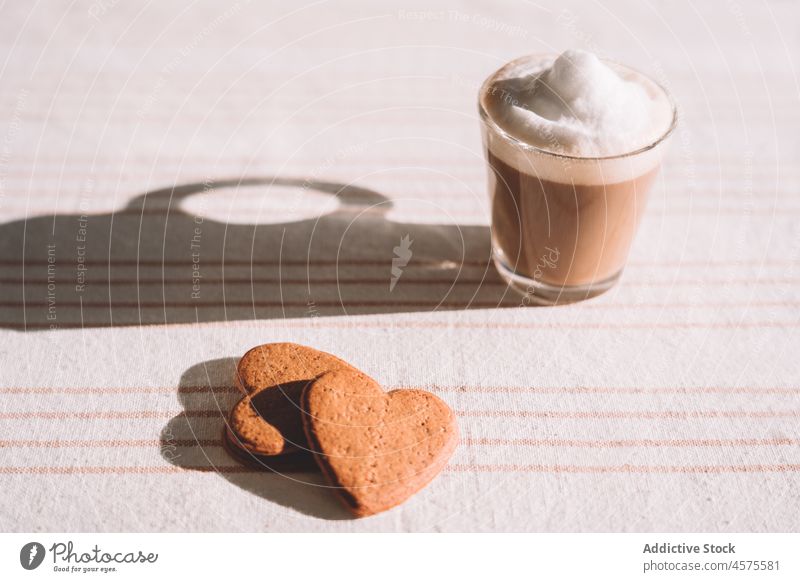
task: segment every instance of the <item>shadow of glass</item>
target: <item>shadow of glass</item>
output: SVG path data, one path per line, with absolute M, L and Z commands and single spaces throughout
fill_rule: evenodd
M 401 223 L 386 219 L 392 201 L 373 191 L 350 185 L 285 178 L 244 178 L 233 180 L 188 184 L 145 193 L 133 199 L 125 209 L 111 214 L 41 216 L 0 225 L 0 266 L 6 274 L 0 285 L 0 327 L 27 330 L 307 317 L 518 306 L 519 301 L 492 268 L 489 229 L 483 226 Z M 286 196 L 311 192 L 336 198 L 336 209 L 310 219 L 286 222 Z M 242 212 L 240 196 L 255 201 L 253 223 L 237 224 L 208 217 L 225 215 L 219 200 Z M 201 216 L 185 211 L 182 206 L 193 196 L 216 201 Z M 270 210 L 267 204 L 280 200 L 282 208 Z M 259 216 L 272 223 L 258 224 Z

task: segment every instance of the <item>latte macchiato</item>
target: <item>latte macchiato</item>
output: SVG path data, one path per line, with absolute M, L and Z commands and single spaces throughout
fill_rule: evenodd
M 502 276 L 531 302 L 548 304 L 575 301 L 596 295 L 612 287 L 621 274 L 649 192 L 659 170 L 663 147 L 676 122 L 675 108 L 664 89 L 640 73 L 580 51 L 568 51 L 560 56 L 532 56 L 512 61 L 490 77 L 482 87 L 479 102 L 488 165 L 492 215 L 492 239 L 495 263 Z

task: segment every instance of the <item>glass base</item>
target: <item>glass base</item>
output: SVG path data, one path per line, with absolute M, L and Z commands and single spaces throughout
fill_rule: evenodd
M 492 255 L 495 266 L 501 276 L 511 288 L 523 296 L 523 305 L 540 305 L 544 306 L 568 304 L 577 302 L 597 296 L 607 291 L 615 285 L 621 276 L 622 269 L 615 274 L 603 280 L 584 285 L 568 286 L 560 286 L 548 284 L 519 274 L 505 264 L 499 252 L 495 251 Z

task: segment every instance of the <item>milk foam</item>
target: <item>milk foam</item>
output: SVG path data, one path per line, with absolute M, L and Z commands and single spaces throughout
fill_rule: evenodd
M 657 141 L 670 127 L 672 120 L 672 107 L 664 91 L 644 76 L 628 69 L 606 64 L 589 52 L 569 49 L 551 63 L 540 63 L 540 70 L 516 70 L 513 66 L 497 77 L 488 97 L 494 120 L 508 133 L 525 142 L 546 150 L 574 156 L 601 157 L 620 155 L 640 149 Z
M 526 56 L 507 64 L 487 79 L 480 92 L 480 108 L 485 146 L 496 156 L 521 172 L 555 182 L 591 185 L 609 184 L 634 179 L 659 166 L 670 133 L 676 122 L 673 102 L 661 87 L 642 74 L 620 65 L 601 61 L 587 52 L 568 51 L 559 57 L 543 55 Z M 629 112 L 636 121 L 624 119 Z M 626 104 L 620 107 L 617 102 L 618 97 Z M 647 120 L 641 112 L 648 112 Z

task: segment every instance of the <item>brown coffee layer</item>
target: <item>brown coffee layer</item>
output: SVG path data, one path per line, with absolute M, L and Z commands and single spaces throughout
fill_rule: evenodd
M 546 284 L 557 286 L 583 285 L 602 281 L 619 273 L 624 265 L 651 187 L 658 173 L 658 166 L 631 181 L 593 185 L 573 185 L 542 180 L 533 174 L 521 172 L 494 155 L 490 149 L 488 156 L 490 167 L 489 186 L 492 202 L 492 233 L 494 244 L 502 253 L 502 260 L 516 273 Z

